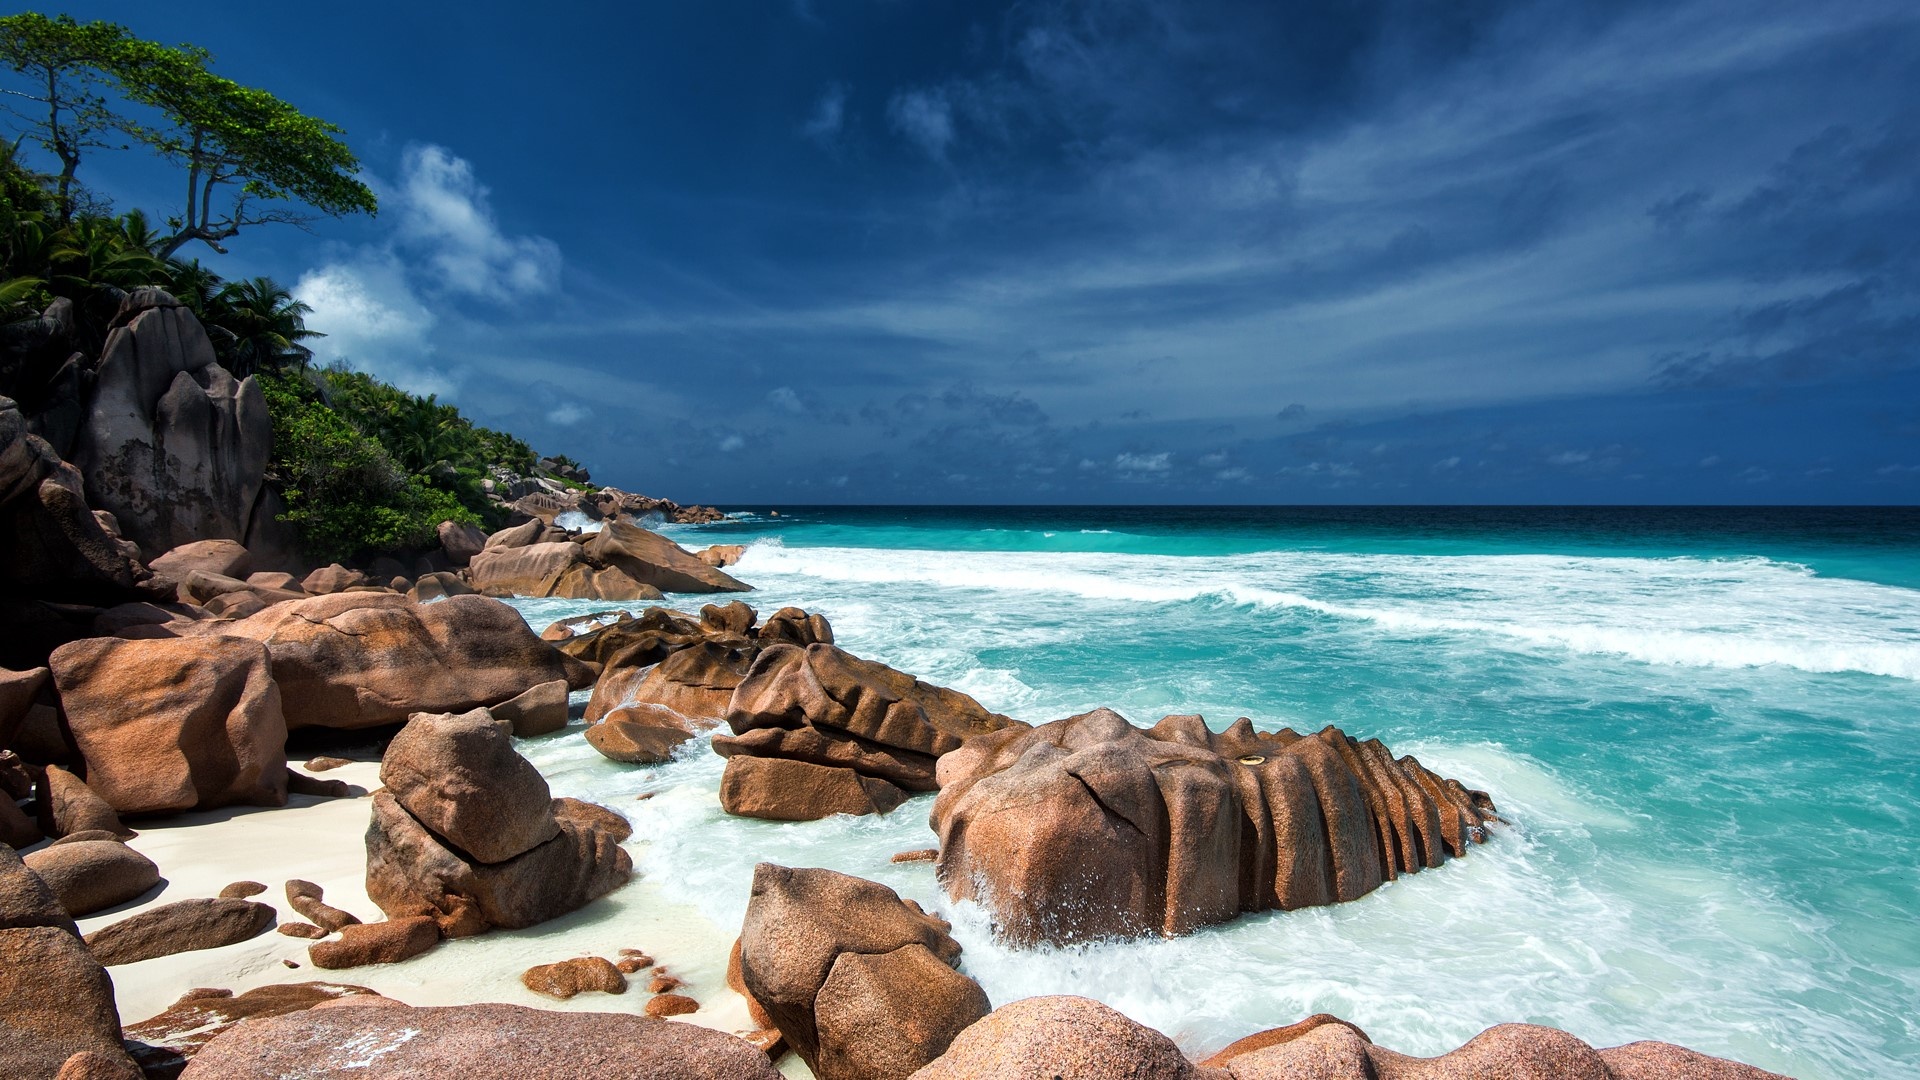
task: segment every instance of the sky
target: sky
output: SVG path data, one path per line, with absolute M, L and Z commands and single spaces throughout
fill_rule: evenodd
M 229 278 L 269 273 L 311 305 L 318 357 L 364 369 L 587 464 L 597 482 L 681 500 L 723 503 L 1917 503 L 1920 485 L 1920 5 L 1906 2 L 1353 0 L 1338 3 L 823 0 L 448 5 L 340 2 L 321 5 L 75 3 L 61 10 L 213 50 L 217 70 L 342 126 L 382 204 L 378 216 L 248 231 L 204 259 Z M 95 156 L 81 176 L 121 206 L 166 210 L 180 181 L 131 150 Z

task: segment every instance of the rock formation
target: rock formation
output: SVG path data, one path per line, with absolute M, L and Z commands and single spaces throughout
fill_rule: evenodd
M 631 874 L 631 858 L 619 846 L 631 828 L 611 810 L 570 799 L 550 799 L 544 778 L 512 749 L 507 733 L 482 709 L 463 715 L 417 715 L 391 744 L 380 772 L 387 789 L 376 794 L 368 834 L 367 893 L 391 917 L 432 916 L 445 936 L 467 936 L 494 927 L 521 928 L 569 912 L 623 884 Z
M 757 869 L 738 947 L 739 974 L 748 994 L 821 1080 L 902 1080 L 942 1054 L 956 1035 L 989 1012 L 989 1002 L 977 983 L 953 969 L 961 950 L 944 923 L 882 885 L 823 869 L 796 869 L 761 863 Z
M 941 840 L 938 872 L 951 896 L 977 899 L 995 913 L 997 932 L 1015 943 L 1064 942 L 1152 933 L 1176 935 L 1247 912 L 1349 901 L 1404 873 L 1433 866 L 1485 839 L 1495 813 L 1489 796 L 1432 774 L 1411 757 L 1395 760 L 1378 740 L 1357 741 L 1330 727 L 1314 735 L 1256 732 L 1244 718 L 1222 733 L 1211 732 L 1199 716 L 1169 716 L 1151 729 L 1139 729 L 1107 709 L 1028 729 L 1008 729 L 974 738 L 941 760 L 932 823 Z
M 377 995 L 363 986 L 326 982 L 263 985 L 236 995 L 230 989 L 200 988 L 188 992 L 162 1012 L 125 1028 L 123 1033 L 143 1070 L 151 1077 L 176 1076 L 203 1045 L 245 1020 L 283 1015 L 349 997 Z
M 522 596 L 609 600 L 646 600 L 662 598 L 663 592 L 701 593 L 747 591 L 747 586 L 653 531 L 620 521 L 609 521 L 597 532 L 571 534 L 535 520 L 493 534 L 469 559 L 469 574 L 476 590 L 495 597 Z
M 288 729 L 307 727 L 359 728 L 400 722 L 414 712 L 455 712 L 509 700 L 545 682 L 563 678 L 571 688 L 584 688 L 592 680 L 592 670 L 540 641 L 513 608 L 487 597 L 459 596 L 425 605 L 386 592 L 348 592 L 281 604 L 249 618 L 219 625 L 218 633 L 262 641 L 272 658 L 272 673 L 281 690 Z
M 72 1056 L 85 1053 L 95 1055 L 98 1067 L 115 1070 L 98 1075 L 136 1077 L 140 1075 L 122 1046 L 120 1024 L 110 978 L 79 939 L 65 929 L 47 926 L 0 929 L 0 1061 L 9 1077 L 53 1079 Z
M 192 312 L 158 289 L 138 289 L 125 299 L 102 349 L 87 417 L 72 457 L 83 474 L 91 504 L 113 514 L 125 536 L 149 552 L 162 552 L 191 541 L 226 537 L 244 542 L 270 522 L 256 522 L 273 434 L 264 398 L 254 379 L 237 380 L 216 362 L 213 347 Z
M 181 1080 L 252 1080 L 267 1076 L 297 1076 L 311 1080 L 411 1080 L 422 1077 L 458 1077 L 464 1080 L 644 1080 L 781 1080 L 763 1052 L 732 1035 L 699 1027 L 626 1014 L 552 1011 L 493 1004 L 422 1008 L 349 1004 L 290 1013 L 239 1025 L 199 1049 Z
M 254 640 L 211 636 L 187 639 L 134 640 L 95 638 L 70 643 L 53 652 L 50 662 L 72 736 L 88 767 L 87 785 L 119 813 L 172 812 L 237 804 L 282 806 L 287 797 L 286 730 L 279 688 L 271 677 L 268 650 Z
M 1775 1074 L 1664 1043 L 1642 1042 L 1600 1051 L 1563 1031 L 1521 1023 L 1493 1026 L 1459 1048 L 1435 1058 L 1414 1058 L 1376 1046 L 1355 1026 L 1327 1015 L 1243 1039 L 1197 1066 L 1187 1060 L 1171 1040 L 1100 1003 L 1077 996 L 1032 997 L 1010 1003 L 962 1032 L 942 1056 L 915 1074 L 915 1080 L 1177 1080 L 1480 1080 L 1498 1077 L 1516 1080 L 1785 1080 Z
M 876 811 L 905 799 L 907 793 L 937 790 L 935 762 L 972 739 L 995 732 L 1024 732 L 1028 726 L 989 711 L 965 694 L 925 683 L 880 663 L 860 659 L 828 643 L 807 645 L 777 644 L 762 649 L 733 695 L 726 720 L 734 735 L 714 737 L 714 750 L 729 758 L 721 799 L 728 812 L 787 818 L 809 817 L 804 805 L 782 807 L 780 791 L 790 784 L 807 793 L 824 793 L 830 783 L 842 796 L 867 791 Z

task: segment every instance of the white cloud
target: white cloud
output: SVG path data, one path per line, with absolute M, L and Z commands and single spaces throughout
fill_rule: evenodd
M 791 387 L 781 386 L 768 393 L 767 398 L 770 403 L 784 411 L 798 415 L 804 413 L 806 409 L 798 394 Z
M 1564 466 L 1584 463 L 1590 460 L 1591 454 L 1586 451 L 1570 451 L 1561 452 L 1551 456 L 1546 460 L 1551 464 Z
M 944 161 L 955 132 L 952 106 L 945 92 L 938 89 L 904 91 L 891 98 L 888 109 L 889 119 L 896 130 L 933 159 Z
M 1438 472 L 1451 470 L 1455 468 L 1460 464 L 1461 458 L 1456 455 L 1435 461 L 1432 467 L 1432 471 Z
M 718 447 L 720 451 L 730 453 L 742 449 L 745 445 L 745 439 L 737 434 L 730 434 L 721 440 Z
M 1149 455 L 1140 455 L 1124 453 L 1118 454 L 1115 459 L 1115 467 L 1121 471 L 1141 473 L 1157 473 L 1170 471 L 1170 452 L 1162 452 Z
M 327 335 L 310 341 L 317 361 L 322 364 L 340 362 L 359 370 L 374 372 L 403 389 L 419 394 L 448 394 L 458 386 L 457 378 L 433 364 L 434 350 L 429 338 L 437 320 L 410 289 L 401 265 L 388 253 L 364 253 L 350 260 L 330 263 L 304 273 L 292 289 L 293 296 L 313 308 L 306 325 Z
M 556 243 L 540 236 L 508 236 L 501 231 L 490 207 L 490 190 L 479 182 L 470 163 L 438 145 L 408 147 L 403 159 L 401 180 L 396 196 L 400 222 L 398 238 L 402 246 L 423 256 L 436 278 L 435 284 L 449 291 L 494 299 L 521 297 L 552 292 L 558 287 L 562 256 Z
M 547 419 L 552 423 L 563 426 L 571 426 L 592 416 L 592 410 L 578 403 L 572 402 L 563 402 L 548 412 Z
M 800 129 L 804 135 L 824 142 L 829 141 L 840 133 L 845 123 L 845 110 L 849 92 L 844 85 L 836 84 L 828 87 L 816 104 L 813 112 Z

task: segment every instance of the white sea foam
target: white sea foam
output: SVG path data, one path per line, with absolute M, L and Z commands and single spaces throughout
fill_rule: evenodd
M 1800 565 L 1755 558 L 1726 560 L 1521 556 L 1405 556 L 1284 552 L 1214 557 L 1171 557 L 1105 553 L 896 551 L 755 546 L 740 563 L 740 573 L 768 580 L 875 586 L 927 586 L 967 593 L 1053 594 L 1087 600 L 1163 605 L 1209 601 L 1272 611 L 1294 611 L 1363 623 L 1395 635 L 1468 635 L 1512 648 L 1545 648 L 1619 656 L 1650 664 L 1732 668 L 1779 665 L 1815 673 L 1852 672 L 1920 681 L 1920 591 L 1818 576 Z

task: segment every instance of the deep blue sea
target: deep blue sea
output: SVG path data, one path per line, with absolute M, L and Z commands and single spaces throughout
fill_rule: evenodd
M 1553 1024 L 1601 1046 L 1656 1037 L 1804 1078 L 1914 1076 L 1920 1069 L 1920 509 L 1358 508 L 786 508 L 743 508 L 728 524 L 664 529 L 685 545 L 750 544 L 736 572 L 763 614 L 790 603 L 827 614 L 841 644 L 1035 724 L 1106 705 L 1144 725 L 1172 712 L 1310 731 L 1331 723 L 1491 793 L 1511 825 L 1470 855 L 1338 907 L 1251 916 L 1189 937 L 1026 952 L 996 945 L 980 912 L 945 901 L 927 864 L 890 864 L 892 852 L 933 845 L 926 795 L 886 817 L 780 824 L 726 818 L 717 805 L 721 760 L 698 743 L 668 766 L 630 768 L 599 759 L 575 730 L 522 746 L 561 791 L 634 808 L 639 869 L 734 932 L 757 860 L 826 866 L 882 881 L 955 919 L 964 965 L 997 1004 L 1036 993 L 1085 993 L 1169 1033 L 1193 1054 L 1321 1010 L 1347 1017 L 1394 1050 L 1439 1054 L 1499 1021 Z M 608 605 L 520 600 L 532 625 Z

